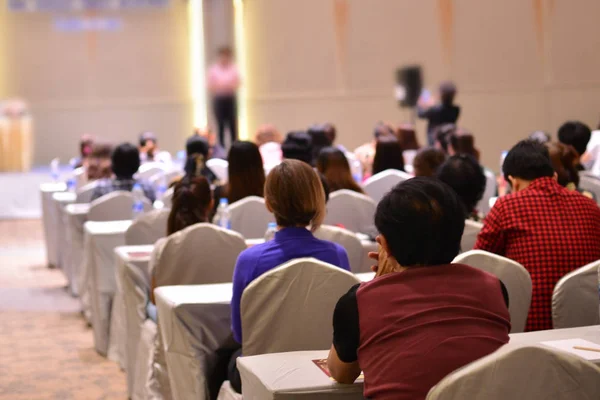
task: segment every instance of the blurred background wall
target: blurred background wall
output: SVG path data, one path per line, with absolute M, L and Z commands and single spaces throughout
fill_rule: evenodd
M 408 63 L 423 64 L 426 86 L 433 88 L 443 79 L 454 79 L 459 87 L 457 102 L 463 107 L 460 124 L 474 132 L 485 164 L 497 170 L 500 149 L 506 149 L 533 130 L 541 128 L 554 134 L 561 122 L 574 117 L 595 126 L 599 119 L 600 71 L 596 17 L 600 12 L 598 0 L 506 0 L 499 2 L 472 0 L 244 0 L 244 29 L 248 69 L 244 81 L 247 85 L 248 131 L 252 132 L 263 122 L 272 122 L 283 131 L 302 128 L 314 122 L 332 121 L 338 126 L 339 140 L 351 148 L 369 140 L 375 122 L 381 120 L 395 122 L 407 121 L 409 114 L 398 108 L 393 96 L 395 68 Z M 55 156 L 66 158 L 74 155 L 79 134 L 89 132 L 114 140 L 134 140 L 141 129 L 152 129 L 159 135 L 162 147 L 172 151 L 179 150 L 192 125 L 186 0 L 173 0 L 166 10 L 139 10 L 117 13 L 124 26 L 115 32 L 67 33 L 54 30 L 52 14 L 0 12 L 0 55 L 0 96 L 19 96 L 30 102 L 35 121 L 35 164 L 45 163 Z M 208 63 L 216 47 L 233 41 L 233 8 L 230 0 L 204 0 L 206 56 Z M 420 123 L 420 136 L 424 138 L 424 127 Z

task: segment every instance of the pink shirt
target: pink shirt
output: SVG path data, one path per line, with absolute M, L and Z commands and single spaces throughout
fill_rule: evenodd
M 211 93 L 215 95 L 232 95 L 236 92 L 240 82 L 239 72 L 236 66 L 232 63 L 225 66 L 215 62 L 209 70 L 208 77 L 208 85 Z

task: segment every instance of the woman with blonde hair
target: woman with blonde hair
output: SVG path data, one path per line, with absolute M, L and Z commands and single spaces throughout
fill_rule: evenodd
M 360 186 L 354 181 L 347 158 L 342 151 L 334 147 L 326 147 L 321 150 L 317 159 L 317 169 L 325 178 L 331 192 L 344 189 L 353 191 L 364 194 L 364 192 Z
M 290 260 L 306 257 L 313 257 L 319 260 L 350 271 L 348 258 L 345 249 L 337 244 L 315 238 L 312 232 L 319 228 L 325 216 L 325 194 L 319 176 L 307 163 L 287 159 L 273 169 L 267 177 L 264 193 L 267 209 L 274 214 L 277 225 L 277 232 L 273 240 L 247 249 L 239 255 L 233 275 L 233 297 L 231 303 L 233 337 L 237 343 L 242 343 L 242 331 L 240 309 L 241 298 L 244 290 L 251 282 L 263 274 Z M 229 376 L 232 387 L 240 393 L 241 383 L 235 367 L 235 359 L 242 353 L 239 349 L 232 358 Z

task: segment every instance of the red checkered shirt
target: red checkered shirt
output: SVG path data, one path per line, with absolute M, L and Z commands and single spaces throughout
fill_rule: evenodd
M 552 329 L 551 297 L 555 286 L 559 279 L 568 273 L 600 258 L 600 209 L 593 201 L 577 192 L 568 190 L 560 186 L 554 179 L 546 177 L 534 180 L 525 190 L 499 198 L 487 217 L 474 248 L 487 251 L 510 258 L 523 265 L 530 272 L 533 288 L 532 299 L 526 326 L 527 331 Z

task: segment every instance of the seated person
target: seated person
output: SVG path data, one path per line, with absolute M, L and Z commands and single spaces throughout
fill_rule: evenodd
M 337 244 L 315 238 L 312 233 L 319 228 L 325 215 L 325 195 L 317 173 L 306 163 L 295 160 L 284 160 L 281 164 L 274 168 L 267 178 L 265 186 L 265 197 L 267 208 L 274 214 L 278 230 L 273 240 L 251 247 L 240 254 L 234 270 L 233 281 L 233 297 L 231 303 L 231 311 L 233 338 L 241 345 L 243 337 L 240 310 L 240 304 L 243 291 L 251 282 L 263 274 L 291 260 L 306 257 L 313 257 L 319 260 L 350 271 L 349 261 L 345 249 Z M 235 360 L 242 352 L 238 351 L 232 358 L 229 377 L 232 386 L 236 391 L 241 392 L 241 383 L 235 367 Z
M 146 131 L 140 134 L 139 143 L 140 159 L 142 163 L 151 162 L 157 162 L 171 165 L 172 161 L 171 153 L 159 150 L 157 144 L 158 140 L 156 136 L 153 132 Z
M 115 148 L 111 157 L 112 171 L 115 177 L 111 179 L 103 179 L 98 181 L 98 185 L 95 189 L 92 195 L 92 201 L 112 192 L 117 191 L 132 191 L 135 184 L 139 184 L 144 192 L 145 196 L 153 203 L 155 199 L 155 193 L 153 187 L 146 182 L 139 180 L 135 180 L 133 176 L 138 170 L 140 166 L 139 150 L 133 145 L 129 143 L 123 143 Z
M 396 137 L 382 137 L 377 140 L 376 149 L 372 166 L 372 175 L 391 169 L 394 169 L 404 171 L 404 167 L 403 150 Z
M 83 166 L 85 167 L 87 182 L 91 182 L 96 180 L 109 178 L 112 176 L 111 161 L 111 156 L 113 149 L 111 144 L 104 142 L 95 142 L 92 146 L 90 154 L 84 159 Z
M 246 141 L 236 141 L 231 146 L 228 157 L 228 182 L 224 185 L 216 187 L 214 192 L 215 204 L 212 216 L 216 213 L 216 208 L 221 198 L 226 198 L 230 204 L 249 196 L 254 196 L 263 197 L 265 178 L 265 173 L 263 168 L 262 159 L 258 147 L 254 143 Z
M 266 124 L 259 127 L 255 136 L 255 143 L 259 148 L 264 165 L 269 170 L 280 163 L 282 159 L 282 154 L 281 145 L 282 139 L 281 135 L 273 125 Z
M 576 151 L 572 146 L 557 142 L 547 142 L 545 145 L 549 152 L 550 159 L 554 170 L 557 175 L 557 180 L 560 185 L 570 190 L 577 190 L 585 196 L 595 200 L 594 194 L 588 191 L 579 188 L 580 177 L 577 168 L 578 155 Z
M 328 365 L 332 377 L 341 383 L 352 383 L 364 371 L 364 397 L 374 399 L 417 400 L 426 398 L 428 391 L 449 373 L 493 352 L 509 341 L 510 321 L 505 290 L 497 277 L 466 265 L 451 263 L 459 251 L 464 225 L 461 201 L 450 187 L 433 178 L 415 178 L 400 183 L 379 202 L 375 217 L 375 224 L 380 233 L 377 239 L 380 251 L 368 255 L 378 262 L 373 268 L 377 275 L 372 281 L 355 285 L 337 303 L 333 316 L 333 344 L 329 352 Z
M 420 150 L 415 157 L 413 164 L 414 175 L 418 177 L 432 177 L 436 175 L 437 170 L 445 161 L 447 156 L 442 150 L 432 147 L 428 147 Z
M 208 159 L 210 147 L 207 139 L 199 135 L 194 135 L 189 138 L 186 143 L 186 147 L 187 159 L 184 168 L 185 176 L 190 177 L 202 176 L 207 179 L 210 184 L 219 184 L 218 179 L 214 172 L 209 168 L 205 164 Z
M 216 135 L 211 129 L 210 127 L 206 127 L 202 128 L 195 128 L 192 136 L 200 136 L 204 138 L 208 143 L 209 147 L 208 159 L 227 159 L 227 152 L 220 143 L 218 143 Z
M 327 131 L 328 126 L 324 124 L 315 124 L 308 128 L 307 133 L 311 138 L 312 148 L 312 158 L 311 165 L 316 166 L 318 156 L 319 156 L 321 149 L 332 146 L 332 142 L 329 135 Z
M 465 218 L 477 221 L 480 219 L 476 209 L 478 202 L 482 199 L 486 186 L 487 180 L 482 167 L 479 164 L 472 156 L 464 154 L 450 157 L 437 171 L 436 177 L 451 187 L 456 193 L 464 206 L 465 214 Z
M 429 146 L 433 145 L 435 138 L 434 133 L 437 127 L 446 124 L 455 124 L 459 117 L 460 113 L 460 107 L 453 104 L 456 93 L 456 87 L 454 83 L 450 82 L 443 82 L 439 87 L 439 105 L 434 98 L 428 98 L 421 97 L 418 103 L 417 110 L 419 118 L 428 119 L 427 136 Z
M 209 222 L 208 218 L 214 202 L 209 182 L 202 176 L 190 178 L 185 177 L 175 184 L 174 187 L 171 210 L 167 222 L 167 237 L 197 223 Z M 148 316 L 156 322 L 156 308 L 154 305 L 154 290 L 156 286 L 154 274 L 154 265 L 167 239 L 163 238 L 156 242 L 149 265 L 151 281 L 150 302 L 147 308 Z
M 577 153 L 576 167 L 579 171 L 586 170 L 581 163 L 580 157 L 586 152 L 586 149 L 591 138 L 591 129 L 585 124 L 578 121 L 568 121 L 561 126 L 558 131 L 558 139 L 562 144 L 573 146 Z
M 345 189 L 364 194 L 363 190 L 353 179 L 349 163 L 344 153 L 340 150 L 334 147 L 324 147 L 321 151 L 317 160 L 317 171 L 324 176 L 329 186 L 329 190 L 334 191 Z
M 85 162 L 90 155 L 92 151 L 92 149 L 95 139 L 92 135 L 85 134 L 81 136 L 79 146 L 79 156 L 73 160 L 73 168 L 79 168 L 84 166 Z
M 419 150 L 420 146 L 416 134 L 416 130 L 414 125 L 409 123 L 404 123 L 399 126 L 397 130 L 397 134 L 398 140 L 403 150 Z
M 484 221 L 484 225 L 478 236 L 475 248 L 491 252 L 511 259 L 523 265 L 530 274 L 532 282 L 532 299 L 526 326 L 527 331 L 552 329 L 552 308 L 551 299 L 554 288 L 559 279 L 568 273 L 600 258 L 600 210 L 594 202 L 577 192 L 561 187 L 558 183 L 547 150 L 544 145 L 537 142 L 525 140 L 520 142 L 511 149 L 506 157 L 502 168 L 504 177 L 512 188 L 512 193 L 499 198 Z
M 354 150 L 354 154 L 363 166 L 364 176 L 368 177 L 372 175 L 372 167 L 376 151 L 377 142 L 384 137 L 396 137 L 395 131 L 391 125 L 380 122 L 375 127 L 373 138 L 370 142 L 364 144 Z

